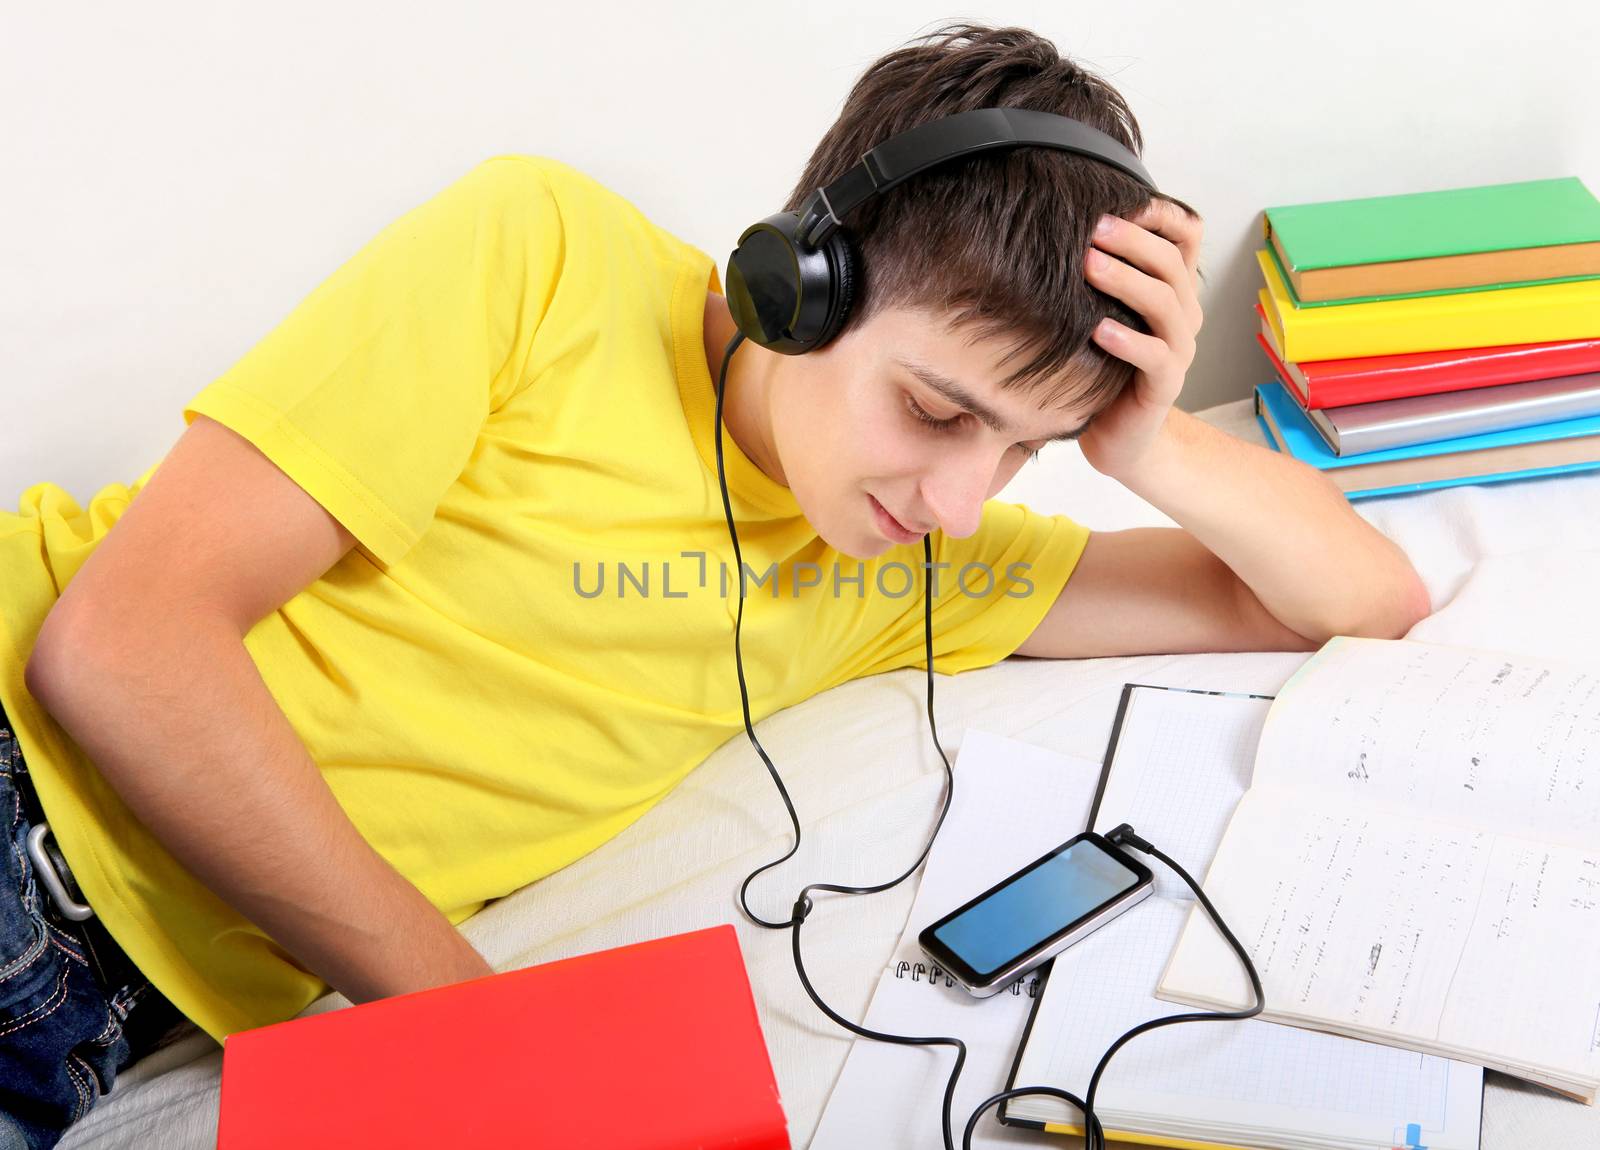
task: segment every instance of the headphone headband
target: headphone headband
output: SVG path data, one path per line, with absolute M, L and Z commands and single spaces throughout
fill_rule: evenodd
M 799 210 L 774 213 L 745 229 L 730 256 L 725 281 L 729 311 L 745 337 L 765 348 L 786 354 L 799 354 L 819 348 L 840 331 L 850 311 L 860 270 L 844 217 L 863 202 L 936 165 L 986 151 L 1024 146 L 1044 147 L 1084 155 L 1119 169 L 1155 193 L 1154 181 L 1131 150 L 1102 131 L 1066 116 L 1024 108 L 981 108 L 958 113 L 903 131 L 876 145 L 839 178 L 809 194 Z
M 813 192 L 802 206 L 796 237 L 810 247 L 820 246 L 842 223 L 842 218 L 871 196 L 885 192 L 918 173 L 948 161 L 991 150 L 1033 145 L 1086 155 L 1114 166 L 1155 192 L 1155 183 L 1136 155 L 1108 134 L 1074 119 L 1043 111 L 1010 107 L 973 109 L 914 127 L 887 139 L 868 151 L 856 165 L 830 184 Z

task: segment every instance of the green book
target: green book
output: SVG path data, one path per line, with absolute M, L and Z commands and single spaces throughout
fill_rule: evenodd
M 1282 269 L 1295 306 L 1320 306 L 1600 278 L 1600 202 L 1578 177 L 1568 177 L 1272 207 L 1263 213 L 1263 228 L 1270 250 Z

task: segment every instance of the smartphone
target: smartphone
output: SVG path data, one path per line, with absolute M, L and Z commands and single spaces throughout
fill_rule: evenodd
M 972 994 L 983 998 L 991 995 L 1150 895 L 1154 887 L 1151 870 L 1095 832 L 1086 832 L 1071 839 L 925 928 L 919 935 L 919 945 L 928 956 Z

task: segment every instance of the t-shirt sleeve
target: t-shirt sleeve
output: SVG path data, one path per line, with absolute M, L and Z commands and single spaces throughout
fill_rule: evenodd
M 432 520 L 441 498 L 464 470 L 487 418 L 526 386 L 532 343 L 558 284 L 564 253 L 562 219 L 544 173 L 530 158 L 506 155 L 485 160 L 440 192 L 390 223 L 301 301 L 273 330 L 183 408 L 185 425 L 202 413 L 241 434 L 346 527 L 365 551 L 387 567 L 412 548 Z
M 944 675 L 994 665 L 1014 653 L 1033 632 L 1066 585 L 1089 539 L 1089 529 L 1063 514 L 1045 515 L 1022 504 L 990 500 L 985 504 L 977 532 L 957 540 L 936 531 L 933 535 L 933 668 Z M 908 667 L 926 670 L 922 543 L 895 548 L 866 566 L 863 590 L 843 641 L 848 658 L 840 681 Z M 829 607 L 853 602 L 854 586 L 844 586 L 845 594 Z

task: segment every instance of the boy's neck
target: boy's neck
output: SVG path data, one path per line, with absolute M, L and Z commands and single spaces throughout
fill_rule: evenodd
M 772 376 L 781 355 L 745 339 L 736 350 L 728 369 L 722 420 L 736 445 L 764 473 L 776 483 L 788 486 L 773 443 L 771 411 Z M 738 331 L 724 296 L 708 290 L 704 316 L 704 345 L 714 396 L 723 357 L 728 343 Z

